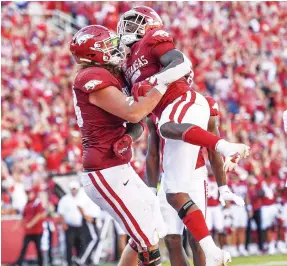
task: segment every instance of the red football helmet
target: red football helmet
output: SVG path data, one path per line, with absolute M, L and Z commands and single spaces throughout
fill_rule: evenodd
M 106 28 L 102 26 L 98 25 L 91 25 L 81 29 L 74 35 L 73 39 L 70 44 L 70 50 L 74 57 L 77 63 L 90 62 L 94 62 L 98 64 L 111 64 L 115 65 L 119 64 L 122 59 L 124 59 L 124 54 L 119 44 L 119 37 L 114 34 Z
M 162 27 L 163 25 L 162 21 L 159 15 L 151 8 L 144 6 L 139 6 L 132 9 L 124 13 L 121 17 L 117 27 L 117 32 L 120 37 L 122 42 L 126 45 L 129 45 L 139 40 L 145 35 L 147 31 L 156 27 Z

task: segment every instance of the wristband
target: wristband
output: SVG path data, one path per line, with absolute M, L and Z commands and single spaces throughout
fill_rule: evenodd
M 151 77 L 150 78 L 149 80 L 151 84 L 152 83 L 156 82 L 157 83 L 154 87 L 160 94 L 164 95 L 166 91 L 168 88 L 168 84 L 159 80 L 157 75 L 155 75 Z

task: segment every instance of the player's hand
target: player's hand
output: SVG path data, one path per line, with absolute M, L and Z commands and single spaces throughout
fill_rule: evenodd
M 234 201 L 235 204 L 239 206 L 243 207 L 245 204 L 244 200 L 240 197 L 231 192 L 227 185 L 219 187 L 219 194 L 220 192 L 219 200 L 222 206 L 225 206 L 226 204 L 225 200 L 226 201 Z
M 144 80 L 140 82 L 134 84 L 131 90 L 132 95 L 134 99 L 134 101 L 138 102 L 139 101 L 139 97 L 145 97 L 148 91 L 149 91 L 157 84 L 157 80 L 155 79 L 150 78 L 145 80 Z
M 113 150 L 117 158 L 122 159 L 120 160 L 128 159 L 130 160 L 132 156 L 132 152 L 131 148 L 132 142 L 132 138 L 130 135 L 126 134 L 124 136 L 113 144 Z

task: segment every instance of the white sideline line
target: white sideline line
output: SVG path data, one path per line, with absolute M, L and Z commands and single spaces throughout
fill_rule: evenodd
M 251 263 L 253 264 L 239 264 L 236 266 L 253 266 L 257 265 L 264 266 L 286 266 L 286 262 L 282 261 L 268 261 L 270 262 L 266 262 L 258 264 L 257 263 L 255 264 Z

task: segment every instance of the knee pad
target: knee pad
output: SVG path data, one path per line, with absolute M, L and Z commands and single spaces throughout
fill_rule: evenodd
M 156 249 L 151 251 L 148 249 L 144 250 L 144 251 L 139 253 L 138 255 L 139 261 L 140 261 L 139 266 L 156 266 L 160 264 L 161 263 L 161 259 L 159 248 Z
M 182 219 L 186 216 L 186 214 L 189 208 L 195 204 L 192 200 L 190 200 L 184 204 L 179 211 L 178 214 L 181 220 Z

